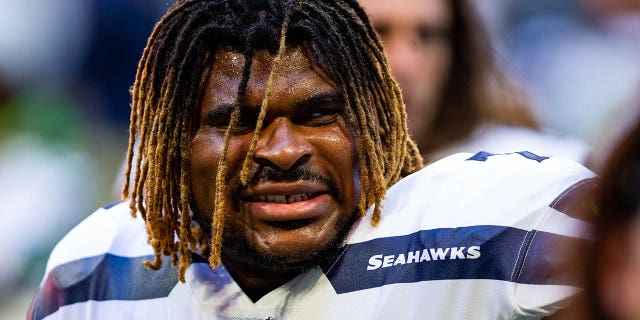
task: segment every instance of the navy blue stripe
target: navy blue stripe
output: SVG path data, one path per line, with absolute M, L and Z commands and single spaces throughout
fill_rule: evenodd
M 514 282 L 529 284 L 558 284 L 565 285 L 580 286 L 579 274 L 575 271 L 575 261 L 569 259 L 575 255 L 565 250 L 586 250 L 591 241 L 562 236 L 557 234 L 534 231 L 532 240 L 522 255 L 527 257 L 522 264 L 520 272 L 514 275 Z
M 166 261 L 160 270 L 155 271 L 144 267 L 143 262 L 149 260 L 153 261 L 153 256 L 130 258 L 107 254 L 70 262 L 54 268 L 48 275 L 43 287 L 39 291 L 32 304 L 29 311 L 28 319 L 41 319 L 53 313 L 63 306 L 91 300 L 97 301 L 116 300 L 139 300 L 166 297 L 177 283 L 177 269 L 171 266 L 170 262 Z
M 482 162 L 487 161 L 487 160 L 489 157 L 494 155 L 494 154 L 484 151 L 480 151 L 471 157 L 465 160 L 470 161 L 478 161 Z
M 549 206 L 563 213 L 575 218 L 585 221 L 592 222 L 596 219 L 597 215 L 594 202 L 599 182 L 599 178 L 595 177 L 582 180 L 572 185 L 566 189 L 557 197 L 553 200 Z
M 532 246 L 533 241 L 537 232 L 535 231 L 533 232 L 527 232 L 525 237 L 521 243 L 518 254 L 517 253 L 518 258 L 524 256 L 526 257 L 527 253 Z M 516 259 L 515 266 L 512 271 L 509 281 L 513 282 L 517 282 L 519 276 L 523 274 L 525 259 Z
M 106 205 L 101 208 L 107 210 L 121 203 L 123 202 L 121 201 L 117 201 L 119 202 L 114 202 Z
M 547 159 L 549 159 L 549 157 L 545 156 L 540 156 L 531 152 L 527 151 L 522 151 L 518 152 L 515 153 L 517 153 L 528 159 L 533 160 L 539 162 L 541 162 Z
M 484 151 L 480 151 L 471 157 L 466 160 L 469 161 L 478 161 L 482 162 L 487 161 L 489 157 L 493 156 L 500 155 L 518 154 L 528 159 L 540 162 L 550 158 L 546 156 L 540 156 L 531 152 L 527 151 L 512 152 L 508 153 L 495 154 L 488 152 Z
M 498 226 L 472 226 L 472 227 L 437 229 L 420 231 L 409 235 L 376 239 L 361 243 L 349 245 L 336 263 L 325 273 L 338 294 L 382 286 L 388 284 L 438 280 L 473 279 L 488 279 L 508 281 L 530 284 L 563 284 L 574 285 L 573 281 L 547 264 L 552 263 L 557 266 L 567 255 L 550 249 L 564 247 L 568 242 L 581 241 L 573 238 L 536 231 L 525 231 L 520 229 Z M 429 261 L 409 261 L 409 252 L 421 255 L 426 251 L 429 256 Z M 431 253 L 439 251 L 447 255 L 443 258 Z M 375 268 L 385 261 L 386 256 L 388 266 Z

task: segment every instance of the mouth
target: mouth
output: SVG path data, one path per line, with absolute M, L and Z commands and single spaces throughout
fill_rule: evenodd
M 247 197 L 244 201 L 249 202 L 263 202 L 272 203 L 289 204 L 304 201 L 311 200 L 322 193 L 300 193 L 298 194 L 285 195 L 277 194 L 264 194 Z
M 287 226 L 292 222 L 297 221 L 303 224 L 323 216 L 330 214 L 333 203 L 333 198 L 330 194 L 329 190 L 321 184 L 299 181 L 294 183 L 286 183 L 270 182 L 262 183 L 256 186 L 250 187 L 241 199 L 242 206 L 256 219 L 260 220 L 266 223 L 274 223 L 279 224 L 287 221 Z

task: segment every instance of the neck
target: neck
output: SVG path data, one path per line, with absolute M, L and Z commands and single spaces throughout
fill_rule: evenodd
M 300 274 L 300 272 L 275 272 L 272 270 L 261 270 L 238 263 L 232 258 L 227 258 L 223 257 L 223 262 L 229 273 L 247 296 L 254 302 L 258 301 L 262 297 L 270 292 L 283 285 Z

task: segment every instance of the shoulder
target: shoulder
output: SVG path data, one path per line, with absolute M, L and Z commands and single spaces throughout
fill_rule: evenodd
M 594 178 L 596 174 L 572 159 L 561 157 L 543 156 L 527 151 L 497 154 L 482 151 L 474 154 L 470 153 L 461 153 L 455 154 L 433 163 L 400 181 L 390 189 L 388 194 L 392 196 L 400 190 L 417 189 L 428 186 L 438 186 L 438 190 L 448 187 L 454 190 L 463 191 L 468 195 L 477 194 L 516 195 L 522 193 L 528 193 L 533 190 L 546 191 L 544 193 L 554 197 L 570 186 L 583 180 Z
M 57 245 L 51 253 L 42 282 L 28 313 L 30 319 L 40 319 L 56 313 L 63 315 L 68 313 L 83 314 L 96 307 L 98 302 L 147 300 L 167 296 L 177 282 L 177 273 L 169 261 L 165 261 L 162 268 L 156 272 L 143 266 L 144 261 L 153 259 L 153 251 L 147 243 L 144 220 L 132 217 L 127 203 L 121 203 L 116 205 L 100 208 L 88 217 L 67 234 Z
M 569 208 L 567 199 L 574 199 L 580 185 L 591 186 L 596 175 L 580 164 L 567 158 L 539 156 L 529 152 L 498 154 L 480 152 L 475 154 L 461 153 L 450 156 L 431 164 L 419 171 L 402 179 L 389 189 L 382 203 L 382 219 L 380 225 L 374 228 L 365 223 L 359 223 L 351 240 L 358 241 L 439 228 L 455 228 L 479 225 L 503 226 L 529 230 L 536 226 L 556 203 Z
M 127 203 L 124 202 L 110 205 L 99 208 L 69 232 L 56 246 L 52 252 L 47 265 L 46 273 L 60 265 L 76 260 L 107 254 L 113 254 L 121 256 L 143 256 L 153 254 L 152 250 L 146 243 L 146 235 L 144 221 L 139 217 L 132 217 Z

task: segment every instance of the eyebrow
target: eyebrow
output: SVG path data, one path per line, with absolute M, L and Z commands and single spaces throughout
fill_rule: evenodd
M 323 92 L 311 96 L 298 102 L 294 103 L 294 109 L 309 108 L 338 103 L 344 103 L 344 98 L 340 93 L 333 91 Z
M 316 94 L 294 103 L 293 106 L 294 109 L 304 109 L 339 103 L 344 103 L 344 98 L 340 93 L 333 91 L 328 92 L 323 92 Z M 222 103 L 207 112 L 207 117 L 229 117 L 238 105 L 235 103 Z M 243 113 L 252 113 L 252 111 L 258 116 L 260 105 L 243 105 L 241 106 Z
M 218 105 L 212 109 L 208 110 L 206 114 L 209 119 L 211 119 L 220 117 L 224 117 L 229 118 L 235 109 L 237 105 L 236 103 L 223 103 Z

